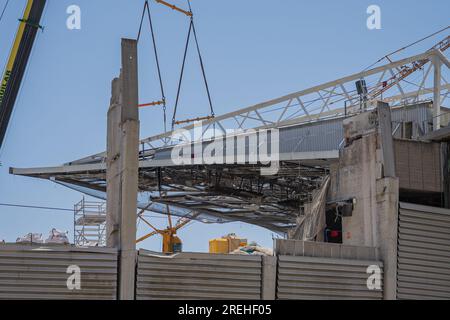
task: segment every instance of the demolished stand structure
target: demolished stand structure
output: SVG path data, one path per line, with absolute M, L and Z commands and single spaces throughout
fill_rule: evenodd
M 175 164 L 171 156 L 176 145 L 191 145 L 192 154 L 197 158 L 192 141 L 184 141 L 174 132 L 165 132 L 139 141 L 142 150 L 139 154 L 139 191 L 143 197 L 153 194 L 148 202 L 137 203 L 141 209 L 166 214 L 168 204 L 172 215 L 210 223 L 220 223 L 240 221 L 257 225 L 278 233 L 286 233 L 296 226 L 300 207 L 307 205 L 312 193 L 322 183 L 324 176 L 328 175 L 331 164 L 338 161 L 344 140 L 342 121 L 351 115 L 361 113 L 360 98 L 355 92 L 355 81 L 365 78 L 370 90 L 377 90 L 387 83 L 389 90 L 373 98 L 369 96 L 367 102 L 370 111 L 379 99 L 391 106 L 394 138 L 417 139 L 433 131 L 432 123 L 436 121 L 435 113 L 439 115 L 442 128 L 447 122 L 446 109 L 440 110 L 448 96 L 449 85 L 444 78 L 447 74 L 450 62 L 438 49 L 426 52 L 291 94 L 222 115 L 201 123 L 206 130 L 215 127 L 216 135 L 234 136 L 226 133 L 226 129 L 235 128 L 239 131 L 266 129 L 278 129 L 280 142 L 279 159 L 279 174 L 268 177 L 260 175 L 261 165 L 242 164 L 237 162 L 211 165 Z M 55 167 L 43 168 L 11 168 L 11 174 L 47 179 L 98 198 L 106 199 L 106 153 L 102 152 Z M 424 72 L 417 75 L 416 86 L 407 86 L 393 75 L 400 69 L 413 69 L 416 64 L 424 65 Z M 197 138 L 205 148 L 213 143 L 205 130 Z M 438 67 L 444 69 L 434 72 L 433 58 L 440 60 Z M 181 128 L 193 136 L 194 124 Z M 163 196 L 157 196 L 160 187 L 167 191 Z M 437 101 L 432 100 L 436 90 L 440 88 Z M 450 36 L 445 43 L 445 47 L 450 46 Z
M 331 166 L 331 184 L 328 202 L 335 202 L 345 199 L 353 199 L 353 209 L 351 215 L 342 217 L 342 243 L 347 245 L 371 247 L 378 248 L 381 259 L 384 263 L 384 291 L 385 299 L 395 299 L 396 282 L 398 205 L 399 199 L 399 184 L 395 172 L 395 163 L 391 121 L 391 113 L 389 105 L 384 103 L 378 103 L 375 110 L 357 115 L 344 120 L 345 145 L 340 154 L 339 161 Z
M 262 296 L 278 298 L 331 297 L 382 297 L 386 299 L 428 297 L 450 297 L 448 289 L 449 269 L 447 264 L 450 223 L 449 197 L 450 183 L 448 164 L 450 133 L 450 109 L 443 104 L 449 97 L 450 85 L 447 81 L 450 63 L 438 48 L 362 72 L 210 119 L 202 123 L 206 129 L 213 127 L 235 142 L 240 133 L 226 133 L 228 127 L 240 130 L 278 129 L 279 133 L 279 172 L 270 176 L 261 175 L 262 164 L 241 163 L 237 161 L 215 164 L 175 163 L 171 152 L 180 145 L 186 148 L 188 159 L 201 159 L 194 146 L 210 147 L 214 142 L 204 129 L 196 140 L 181 139 L 172 132 L 166 132 L 138 141 L 139 125 L 137 110 L 137 64 L 136 41 L 122 40 L 122 75 L 113 81 L 111 105 L 108 115 L 108 151 L 76 160 L 58 167 L 11 169 L 12 174 L 47 179 L 107 201 L 107 245 L 119 249 L 119 299 L 133 299 L 135 282 L 137 297 L 162 296 L 148 281 L 174 282 L 164 297 L 179 294 L 181 298 L 193 297 L 195 289 L 178 288 L 178 278 L 165 269 L 163 276 L 156 268 L 145 284 L 142 279 L 150 272 L 148 267 L 156 258 L 141 251 L 135 264 L 136 208 L 167 214 L 169 208 L 172 215 L 204 222 L 217 223 L 240 221 L 263 227 L 277 233 L 294 235 L 286 243 L 284 250 L 274 250 L 278 256 L 275 266 L 265 261 L 272 271 L 263 275 L 274 284 Z M 383 288 L 376 292 L 367 292 L 366 267 L 375 263 L 383 274 Z M 318 222 L 309 233 L 298 229 L 305 213 L 320 211 L 321 219 L 309 219 Z M 337 288 L 349 279 L 334 269 L 335 264 L 364 280 L 340 292 Z M 306 262 L 308 270 L 331 268 L 326 281 L 318 274 L 319 284 L 311 284 L 310 274 L 303 274 Z M 355 93 L 355 82 L 365 78 L 369 91 L 366 100 Z M 408 79 L 409 87 L 402 80 L 417 69 L 423 69 L 416 79 Z M 148 202 L 137 203 L 137 192 L 149 197 Z M 450 47 L 450 36 L 442 42 L 441 49 Z M 190 133 L 195 133 L 196 124 L 182 128 Z M 174 273 L 185 275 L 185 269 L 172 267 Z M 251 143 L 245 143 L 246 156 L 250 155 Z M 323 218 L 333 224 L 323 229 Z M 313 206 L 314 198 L 322 202 L 320 206 Z M 177 263 L 165 257 L 163 263 Z M 329 189 L 318 194 L 321 186 Z M 294 268 L 299 275 L 291 277 Z M 135 270 L 143 276 L 136 279 Z M 327 229 L 334 233 L 328 238 Z
M 113 80 L 111 104 L 108 113 L 107 146 L 107 166 L 106 170 L 107 192 L 107 246 L 119 249 L 119 268 L 120 272 L 119 287 L 119 299 L 124 300 L 134 300 L 134 292 L 136 248 L 136 221 L 138 184 L 139 126 L 138 101 L 138 80 L 137 41 L 128 39 L 122 39 L 122 68 L 120 77 Z

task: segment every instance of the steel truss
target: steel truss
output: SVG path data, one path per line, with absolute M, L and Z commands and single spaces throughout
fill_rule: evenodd
M 296 125 L 360 112 L 362 107 L 360 95 L 356 91 L 355 82 L 362 79 L 366 81 L 369 91 L 366 102 L 367 107 L 373 105 L 378 101 L 384 101 L 393 106 L 412 104 L 424 101 L 432 101 L 435 87 L 440 86 L 440 105 L 445 106 L 448 101 L 450 85 L 448 81 L 450 63 L 446 56 L 437 48 L 429 51 L 365 71 L 268 101 L 219 116 L 202 122 L 202 130 L 201 139 L 211 138 L 211 129 L 217 136 L 226 134 L 231 130 L 246 130 L 258 128 L 278 128 L 291 125 Z M 141 158 L 151 157 L 156 150 L 184 142 L 176 133 L 181 130 L 188 131 L 193 131 L 196 125 L 192 124 L 173 131 L 157 135 L 141 140 L 142 149 Z M 104 162 L 106 154 L 104 152 L 71 162 L 70 164 L 79 164 Z M 435 83 L 434 77 L 436 66 L 441 70 L 439 83 Z M 441 47 L 446 48 L 450 45 L 450 36 L 442 42 Z
M 143 139 L 140 157 L 139 184 L 140 196 L 139 207 L 155 212 L 166 213 L 168 204 L 172 215 L 189 218 L 205 222 L 220 223 L 232 221 L 243 221 L 264 227 L 282 234 L 295 225 L 295 218 L 301 213 L 303 204 L 309 200 L 312 191 L 320 185 L 329 171 L 329 165 L 338 158 L 335 150 L 312 154 L 307 160 L 298 158 L 281 159 L 278 175 L 263 177 L 260 173 L 261 164 L 195 165 L 178 166 L 168 161 L 155 159 L 155 155 L 169 147 L 186 141 L 172 139 L 173 131 Z M 436 111 L 447 103 L 450 86 L 447 80 L 450 63 L 438 48 L 430 51 L 323 84 L 204 121 L 200 140 L 209 140 L 212 134 L 207 129 L 213 129 L 216 136 L 226 134 L 227 129 L 284 128 L 292 126 L 300 126 L 313 122 L 333 119 L 360 112 L 381 100 L 393 106 L 403 106 L 432 100 Z M 61 167 L 28 169 L 11 169 L 12 173 L 51 180 L 90 195 L 105 199 L 106 191 L 105 173 L 106 167 L 105 152 L 68 163 Z M 366 81 L 369 93 L 363 98 L 356 93 L 355 82 L 362 79 Z M 196 125 L 190 125 L 181 129 L 192 132 Z

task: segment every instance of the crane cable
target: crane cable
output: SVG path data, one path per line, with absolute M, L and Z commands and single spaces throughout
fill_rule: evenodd
M 157 47 L 155 37 L 152 20 L 150 11 L 150 7 L 148 1 L 145 1 L 140 24 L 137 40 L 139 42 L 142 30 L 143 23 L 145 16 L 146 10 L 150 26 L 151 33 L 154 52 L 157 69 L 161 92 L 164 117 L 164 129 L 167 133 L 167 127 L 166 104 L 166 100 L 164 90 L 159 60 Z
M 425 37 L 415 41 L 414 42 L 409 44 L 386 55 L 379 59 L 375 62 L 363 70 L 363 72 L 366 71 L 385 59 L 389 59 L 389 57 L 395 54 L 411 47 L 415 45 L 439 34 L 449 29 L 450 27 L 450 26 L 447 26 Z
M 0 15 L 0 22 L 1 22 L 4 16 L 4 14 L 8 6 L 9 2 L 9 0 L 6 0 L 6 2 L 4 6 Z
M 193 15 L 192 15 L 191 16 L 192 30 L 196 44 L 199 60 L 201 68 L 205 86 L 207 92 L 209 104 L 210 105 L 211 117 L 215 115 L 212 103 L 208 82 L 206 76 L 206 74 L 203 61 L 200 50 L 196 31 L 193 19 Z M 190 12 L 192 14 L 192 10 L 190 0 L 187 0 Z
M 172 121 L 172 131 L 174 128 L 176 120 L 176 116 L 181 88 L 184 72 L 187 54 L 188 49 L 191 35 L 192 32 L 196 45 L 197 52 L 199 59 L 201 69 L 209 104 L 210 108 L 211 116 L 214 117 L 215 115 L 208 83 L 201 53 L 197 35 L 196 32 L 190 0 L 187 0 L 190 16 L 190 21 L 188 33 L 185 48 L 182 65 L 178 86 L 177 90 L 177 94 Z

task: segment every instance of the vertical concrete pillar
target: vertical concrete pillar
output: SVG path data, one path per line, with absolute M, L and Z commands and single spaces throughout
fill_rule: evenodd
M 137 55 L 137 41 L 128 39 L 122 39 L 122 67 L 120 79 L 114 79 L 111 106 L 108 112 L 107 165 L 107 242 L 108 246 L 116 247 L 119 251 L 119 300 L 134 300 L 136 250 L 135 246 L 136 236 L 136 213 L 137 209 L 139 136 L 138 97 Z
M 434 74 L 434 78 L 433 101 L 433 130 L 438 130 L 441 126 L 441 120 L 439 116 L 441 115 L 441 67 L 442 63 L 440 59 L 437 55 L 433 55 Z
M 397 261 L 398 225 L 399 191 L 399 183 L 398 178 L 390 177 L 381 179 L 377 180 L 377 188 L 376 193 L 377 205 L 377 209 L 379 220 L 379 226 L 378 230 L 379 234 L 379 242 L 378 246 L 381 260 L 383 261 L 384 269 L 384 283 L 383 287 L 385 300 L 396 300 L 397 284 Z
M 261 296 L 262 300 L 276 300 L 276 286 L 277 278 L 276 274 L 277 270 L 277 256 L 262 256 L 262 292 Z
M 137 202 L 138 185 L 139 151 L 139 124 L 138 101 L 138 81 L 137 40 L 122 39 L 122 71 L 121 75 L 122 97 L 121 128 L 121 156 L 122 160 L 121 171 L 121 212 L 120 253 L 120 279 L 119 288 L 120 292 L 119 296 L 121 300 L 129 300 L 134 299 L 135 284 L 136 236 Z
M 107 206 L 106 229 L 106 243 L 108 247 L 119 248 L 120 246 L 120 230 L 121 208 L 121 198 L 117 195 L 120 195 L 120 164 L 121 134 L 120 126 L 121 104 L 121 83 L 119 78 L 115 78 L 112 82 L 112 94 L 110 107 L 108 111 L 107 122 L 107 168 L 106 172 L 107 190 Z
M 377 107 L 379 127 L 378 129 L 380 140 L 382 171 L 376 182 L 376 211 L 378 215 L 377 220 L 379 225 L 377 229 L 379 234 L 377 235 L 379 251 L 384 265 L 384 299 L 389 300 L 395 300 L 397 288 L 397 249 L 398 227 L 399 189 L 399 182 L 396 176 L 394 148 L 392 133 L 391 111 L 388 104 L 379 102 Z
M 390 110 L 389 105 L 382 103 L 378 103 L 376 112 L 370 112 L 355 116 L 346 120 L 344 124 L 346 136 L 351 143 L 344 148 L 340 155 L 339 167 L 335 168 L 334 178 L 336 182 L 331 193 L 334 199 L 356 198 L 356 203 L 352 215 L 348 217 L 343 217 L 342 223 L 343 229 L 343 243 L 349 245 L 377 247 L 384 266 L 384 299 L 396 299 L 397 265 L 397 254 L 399 183 L 396 177 L 395 159 Z
M 379 133 L 381 140 L 382 165 L 383 171 L 382 176 L 387 177 L 396 177 L 395 166 L 394 145 L 392 133 L 393 132 L 392 127 L 391 113 L 390 106 L 386 103 L 378 102 L 377 106 L 379 127 Z

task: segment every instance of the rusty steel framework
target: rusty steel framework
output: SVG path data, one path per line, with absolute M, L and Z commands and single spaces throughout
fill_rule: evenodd
M 236 221 L 248 222 L 283 234 L 293 227 L 304 203 L 309 201 L 313 190 L 317 189 L 328 174 L 330 164 L 337 160 L 342 143 L 335 141 L 322 146 L 313 144 L 305 149 L 301 143 L 309 134 L 309 128 L 304 136 L 294 136 L 298 141 L 296 147 L 280 153 L 279 171 L 276 175 L 262 176 L 259 170 L 265 165 L 248 163 L 177 165 L 169 156 L 174 145 L 192 143 L 179 138 L 173 139 L 174 132 L 168 132 L 141 140 L 139 179 L 139 208 L 166 214 L 168 205 L 172 215 L 213 223 Z M 429 119 L 430 127 L 440 129 L 441 107 L 445 107 L 448 98 L 450 86 L 447 80 L 450 62 L 442 52 L 449 47 L 450 37 L 446 38 L 429 51 L 396 61 L 317 86 L 203 121 L 203 129 L 199 140 L 204 142 L 212 139 L 208 130 L 214 128 L 215 136 L 230 135 L 226 130 L 233 129 L 244 130 L 266 128 L 284 130 L 293 130 L 328 122 L 364 111 L 365 106 L 370 109 L 377 101 L 384 101 L 395 107 L 430 102 L 433 106 L 433 116 Z M 58 167 L 26 169 L 11 169 L 11 173 L 50 180 L 99 198 L 105 198 L 105 161 L 106 153 L 99 153 Z M 355 82 L 362 79 L 366 81 L 369 93 L 364 97 L 364 106 L 355 87 Z M 192 132 L 196 127 L 193 123 L 181 129 Z M 336 131 L 327 133 L 334 139 L 342 133 Z M 280 141 L 281 149 L 287 149 L 282 146 L 285 141 Z

